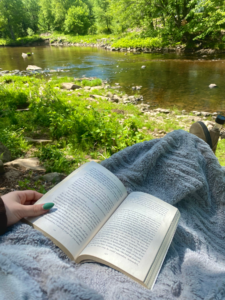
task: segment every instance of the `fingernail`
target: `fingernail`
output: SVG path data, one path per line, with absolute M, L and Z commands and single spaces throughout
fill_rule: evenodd
M 51 209 L 54 205 L 54 203 L 46 203 L 43 205 L 43 209 L 46 210 Z

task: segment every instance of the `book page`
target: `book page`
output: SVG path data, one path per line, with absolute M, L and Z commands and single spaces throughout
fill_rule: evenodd
M 119 179 L 104 167 L 94 162 L 89 162 L 71 174 L 38 201 L 37 204 L 51 202 L 56 204 L 49 213 L 43 216 L 34 218 L 28 220 L 38 229 L 46 233 L 54 242 L 56 241 L 63 246 L 63 251 L 65 247 L 74 259 L 88 242 L 92 238 L 122 201 L 126 197 L 127 193 L 125 187 Z
M 114 267 L 127 273 L 141 281 L 144 281 L 150 267 L 153 262 L 163 240 L 177 211 L 176 208 L 153 196 L 139 192 L 134 192 L 129 195 L 87 246 L 84 249 L 78 259 L 78 262 L 90 256 L 97 260 Z

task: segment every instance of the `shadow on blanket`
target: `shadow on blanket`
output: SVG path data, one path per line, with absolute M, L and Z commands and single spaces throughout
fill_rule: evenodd
M 0 283 L 1 299 L 74 299 L 91 300 L 108 299 L 113 300 L 154 299 L 203 299 L 208 300 L 225 298 L 225 213 L 224 209 L 225 197 L 225 178 L 223 169 L 207 144 L 195 136 L 180 130 L 168 134 L 163 138 L 141 143 L 125 149 L 102 162 L 104 166 L 116 175 L 125 185 L 128 191 L 140 191 L 148 193 L 176 206 L 181 211 L 181 218 L 174 238 L 152 293 L 124 275 L 108 267 L 94 263 L 78 265 L 70 261 L 61 250 L 39 232 L 33 229 L 28 225 L 20 223 L 9 229 L 7 233 L 0 238 Z

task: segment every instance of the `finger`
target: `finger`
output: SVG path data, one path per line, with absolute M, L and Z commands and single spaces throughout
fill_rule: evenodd
M 32 217 L 39 216 L 49 211 L 49 210 L 44 209 L 43 206 L 45 204 L 36 204 L 38 205 L 23 206 L 23 213 L 22 211 L 23 216 L 21 217 Z
M 43 195 L 43 194 L 37 192 L 32 190 L 25 190 L 27 191 L 22 191 L 18 192 L 18 195 L 20 199 L 20 203 L 23 204 L 24 204 L 28 201 L 36 201 L 40 199 Z

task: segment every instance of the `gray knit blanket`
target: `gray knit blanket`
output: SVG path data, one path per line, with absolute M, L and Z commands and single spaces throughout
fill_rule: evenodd
M 124 184 L 129 192 L 140 191 L 151 194 L 177 207 L 182 215 L 177 230 L 154 287 L 153 291 L 148 290 L 119 272 L 106 266 L 95 263 L 87 263 L 79 265 L 69 260 L 65 254 L 40 232 L 33 229 L 28 225 L 20 223 L 10 228 L 7 233 L 0 238 L 0 299 L 8 300 L 21 299 L 49 299 L 66 300 L 70 299 L 95 300 L 105 299 L 110 300 L 163 299 L 168 300 L 176 299 L 189 300 L 221 300 L 225 298 L 225 174 L 217 159 L 207 144 L 198 138 L 182 130 L 178 130 L 168 134 L 163 138 L 140 143 L 124 149 L 103 162 L 101 164 L 115 174 Z

